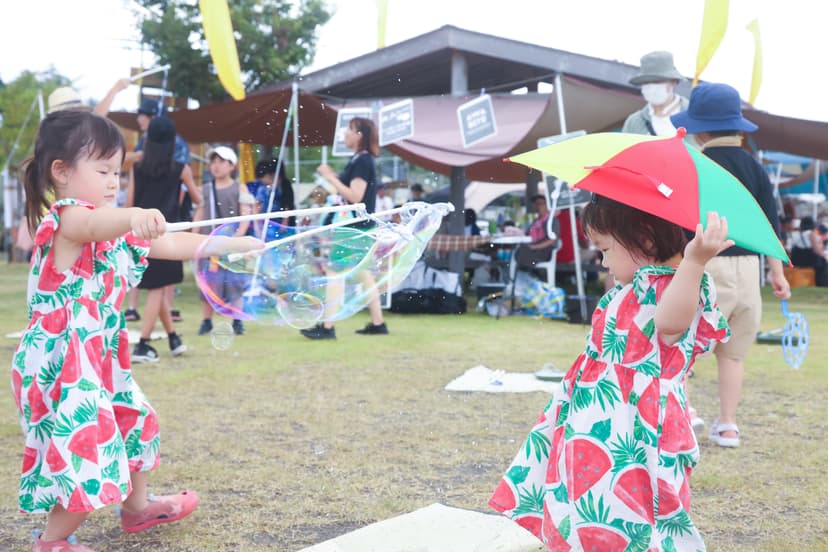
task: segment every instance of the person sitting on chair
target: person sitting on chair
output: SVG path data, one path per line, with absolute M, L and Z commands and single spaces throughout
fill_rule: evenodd
M 799 228 L 791 233 L 791 240 L 790 259 L 794 266 L 815 268 L 815 285 L 823 287 L 828 285 L 828 254 L 819 233 L 815 228 L 814 218 L 810 216 L 803 216 L 800 221 Z
M 518 268 L 523 269 L 533 270 L 536 264 L 550 260 L 553 251 L 558 245 L 559 222 L 554 218 L 552 231 L 548 233 L 548 221 L 551 214 L 544 195 L 538 194 L 531 198 L 530 203 L 538 216 L 529 229 L 528 233 L 532 240 L 529 244 L 521 246 L 516 253 Z

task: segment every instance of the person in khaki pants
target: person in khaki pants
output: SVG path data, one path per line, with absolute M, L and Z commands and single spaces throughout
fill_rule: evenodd
M 720 408 L 719 418 L 711 425 L 709 437 L 715 444 L 725 447 L 739 447 L 740 435 L 736 420 L 744 375 L 744 360 L 754 341 L 759 328 L 762 306 L 760 291 L 760 265 L 757 253 L 735 246 L 721 253 L 707 264 L 705 269 L 713 277 L 717 292 L 719 307 L 727 318 L 731 329 L 731 337 L 727 343 L 718 343 L 714 351 L 718 368 Z M 773 188 L 764 169 L 742 146 L 742 133 L 755 131 L 758 127 L 743 117 L 738 92 L 727 84 L 705 83 L 693 88 L 687 110 L 672 116 L 671 121 L 677 127 L 684 127 L 702 152 L 734 175 L 754 197 L 763 210 L 776 233 L 780 235 L 779 217 L 773 198 Z M 781 299 L 790 298 L 790 287 L 784 275 L 781 260 L 767 257 L 774 294 Z

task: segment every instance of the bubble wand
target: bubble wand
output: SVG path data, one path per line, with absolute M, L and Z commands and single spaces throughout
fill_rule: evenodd
M 359 202 L 358 204 L 322 207 L 285 211 L 281 211 L 237 216 L 205 220 L 170 223 L 166 224 L 166 231 L 171 232 L 184 231 L 207 226 L 217 226 L 230 223 L 263 220 L 274 218 L 281 218 L 291 216 L 299 216 L 335 212 L 360 211 L 364 211 L 365 205 Z
M 410 204 L 369 214 L 365 212 L 365 204 L 358 204 L 350 205 L 351 209 L 345 209 L 327 208 L 331 210 L 353 210 L 357 212 L 357 218 L 350 219 L 333 223 L 297 233 L 286 237 L 267 242 L 264 248 L 244 253 L 235 253 L 228 255 L 228 259 L 231 263 L 253 255 L 261 255 L 268 250 L 329 229 L 348 225 L 367 220 L 373 220 L 385 226 L 391 226 L 385 221 L 379 220 L 380 217 L 421 209 L 424 207 L 433 208 L 433 205 L 423 202 L 415 202 Z M 435 205 L 444 206 L 450 212 L 455 209 L 451 203 Z M 291 211 L 281 211 L 278 214 L 282 217 Z M 167 227 L 177 224 L 192 224 L 190 223 L 173 223 Z M 400 233 L 405 232 L 400 229 Z

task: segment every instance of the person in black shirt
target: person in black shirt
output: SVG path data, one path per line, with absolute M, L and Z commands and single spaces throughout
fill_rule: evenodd
M 732 333 L 728 342 L 718 344 L 714 351 L 717 359 L 720 405 L 720 417 L 711 425 L 709 437 L 718 446 L 737 447 L 740 443 L 736 417 L 744 374 L 744 359 L 755 340 L 761 318 L 762 305 L 760 291 L 760 265 L 757 253 L 735 246 L 723 251 L 704 267 L 713 278 L 716 288 L 719 307 L 727 318 Z M 727 84 L 705 83 L 693 88 L 687 110 L 672 116 L 671 120 L 676 127 L 684 127 L 694 138 L 704 153 L 735 176 L 753 196 L 760 205 L 776 233 L 780 235 L 779 218 L 773 198 L 773 189 L 765 170 L 742 146 L 742 132 L 754 132 L 758 127 L 742 116 L 740 94 Z M 782 261 L 767 257 L 774 294 L 781 299 L 790 298 L 790 287 L 784 275 Z
M 322 165 L 316 170 L 336 191 L 348 204 L 364 203 L 368 214 L 375 211 L 377 183 L 374 159 L 379 153 L 378 137 L 374 123 L 369 119 L 356 117 L 351 120 L 345 134 L 344 143 L 355 152 L 344 169 L 338 176 L 329 165 Z M 384 321 L 378 293 L 374 290 L 368 306 L 372 322 L 356 332 L 365 335 L 383 335 L 389 333 Z M 326 320 L 312 328 L 301 330 L 302 335 L 311 339 L 336 339 L 333 321 Z M 344 291 L 340 286 L 328 284 L 325 305 L 339 305 L 338 298 Z M 330 256 L 332 263 L 337 263 L 337 256 L 346 256 L 349 252 L 335 246 Z M 352 224 L 351 228 L 370 229 L 373 224 L 370 220 Z M 374 284 L 372 275 L 365 270 L 361 276 L 365 280 L 366 288 Z M 325 312 L 323 319 L 331 313 Z

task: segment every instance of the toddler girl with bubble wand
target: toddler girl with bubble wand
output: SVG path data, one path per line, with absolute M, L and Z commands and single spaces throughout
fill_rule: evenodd
M 599 195 L 583 210 L 582 223 L 590 240 L 603 254 L 603 263 L 617 283 L 603 296 L 595 310 L 585 350 L 570 368 L 488 503 L 537 536 L 552 551 L 585 550 L 704 550 L 704 541 L 689 516 L 689 476 L 700 454 L 689 418 L 683 382 L 696 357 L 730 336 L 726 320 L 716 305 L 714 283 L 703 270 L 706 262 L 734 243 L 727 239 L 727 221 L 709 212 L 706 228 L 699 224 L 689 244 L 682 227 Z
M 126 291 L 138 283 L 147 265 L 146 257 L 175 260 L 262 248 L 262 242 L 251 237 L 223 238 L 200 249 L 207 236 L 186 232 L 164 234 L 166 222 L 158 209 L 114 208 L 125 149 L 120 130 L 107 119 L 83 111 L 62 111 L 49 114 L 40 125 L 33 156 L 25 166 L 26 211 L 35 236 L 27 294 L 29 321 L 14 355 L 11 377 L 25 442 L 18 508 L 25 513 L 49 513 L 46 528 L 35 540 L 34 551 L 84 552 L 93 549 L 66 541 L 91 511 L 122 502 L 121 527 L 129 534 L 188 516 L 198 505 L 197 495 L 190 491 L 158 497 L 147 494 L 148 472 L 159 466 L 159 429 L 157 415 L 132 377 L 126 325 L 120 310 Z M 49 206 L 51 193 L 58 201 Z

